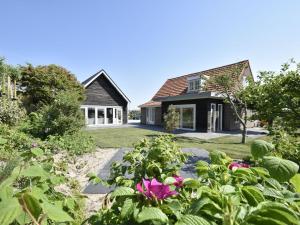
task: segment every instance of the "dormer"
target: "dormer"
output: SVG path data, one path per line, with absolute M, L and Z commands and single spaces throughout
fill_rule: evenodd
M 194 75 L 196 76 L 191 76 L 187 78 L 188 86 L 188 92 L 198 92 L 200 90 L 201 84 L 201 77 L 198 75 Z

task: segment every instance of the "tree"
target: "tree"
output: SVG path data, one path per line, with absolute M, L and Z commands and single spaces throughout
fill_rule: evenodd
M 141 114 L 140 110 L 130 110 L 129 113 L 129 119 L 134 120 L 139 120 L 141 115 Z
M 79 98 L 77 93 L 72 93 L 65 91 L 60 91 L 55 97 L 54 101 L 50 104 L 44 105 L 38 110 L 29 114 L 29 118 L 26 125 L 24 126 L 24 130 L 34 136 L 44 139 L 51 135 L 58 135 L 62 136 L 66 134 L 73 134 L 79 131 L 83 127 L 84 123 L 82 112 L 80 110 L 80 101 L 78 101 Z
M 25 105 L 28 112 L 32 112 L 37 110 L 41 105 L 49 104 L 54 101 L 56 96 L 58 92 L 65 91 L 71 93 L 76 93 L 80 102 L 84 99 L 84 91 L 83 86 L 79 83 L 74 75 L 70 72 L 64 68 L 57 65 L 49 65 L 37 66 L 35 67 L 30 64 L 25 65 L 27 66 L 22 66 L 21 69 L 22 78 L 21 81 L 21 87 L 23 91 Z
M 269 130 L 272 131 L 273 124 L 275 120 L 288 131 L 292 132 L 300 126 L 300 64 L 297 64 L 293 59 L 289 63 L 282 64 L 282 70 L 278 73 L 267 71 L 260 72 L 257 82 L 250 82 L 249 86 L 246 89 L 249 95 L 249 104 L 255 111 L 255 117 L 258 119 L 267 121 Z
M 164 122 L 165 130 L 170 133 L 174 132 L 174 131 L 178 126 L 180 117 L 178 111 L 176 111 L 176 108 L 172 105 L 170 105 L 168 109 L 167 114 L 164 115 Z
M 17 97 L 17 82 L 20 80 L 21 76 L 20 68 L 17 66 L 13 66 L 5 63 L 5 58 L 1 57 L 0 58 L 0 72 L 1 92 L 0 90 L 1 95 L 6 95 L 7 98 L 10 99 L 14 98 L 15 100 Z
M 244 91 L 244 87 L 242 83 L 235 80 L 234 77 L 239 77 L 242 70 L 240 70 L 242 69 L 237 67 L 237 68 L 233 70 L 232 74 L 225 74 L 218 76 L 215 77 L 210 80 L 208 80 L 208 82 L 218 86 L 219 88 L 219 93 L 225 98 L 225 102 L 229 103 L 235 115 L 241 124 L 242 126 L 242 139 L 241 141 L 243 144 L 246 143 L 247 126 L 248 116 L 247 112 L 248 108 L 247 104 L 248 100 L 248 93 Z

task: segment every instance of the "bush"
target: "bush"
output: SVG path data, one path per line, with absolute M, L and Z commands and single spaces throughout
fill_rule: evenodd
M 127 152 L 123 158 L 123 165 L 117 162 L 113 163 L 111 170 L 111 175 L 109 179 L 110 184 L 134 186 L 143 178 L 155 177 L 160 179 L 167 176 L 175 175 L 180 168 L 187 159 L 187 154 L 183 153 L 173 139 L 173 136 L 168 135 L 164 135 L 150 140 L 144 139 L 134 146 L 134 150 Z M 132 176 L 132 179 L 128 179 L 127 176 Z
M 152 157 L 148 165 L 147 160 L 149 149 L 143 145 L 124 156 L 122 166 L 118 167 L 122 173 L 135 174 L 132 179 L 128 179 L 124 186 L 119 186 L 119 181 L 122 177 L 115 177 L 114 184 L 118 186 L 114 191 L 107 195 L 102 208 L 97 214 L 92 215 L 89 219 L 90 224 L 173 224 L 178 225 L 201 224 L 205 225 L 222 224 L 259 224 L 299 224 L 300 216 L 299 202 L 300 198 L 300 193 L 296 193 L 300 188 L 300 174 L 296 174 L 299 167 L 294 162 L 271 156 L 261 156 L 252 165 L 234 162 L 222 152 L 214 152 L 210 154 L 211 164 L 204 161 L 198 161 L 196 168 L 198 177 L 182 179 L 178 174 L 179 169 L 170 173 L 168 168 L 173 165 L 169 158 L 176 159 L 177 155 L 184 154 L 180 150 L 171 156 L 169 154 L 161 155 L 166 149 L 158 139 L 152 146 L 152 150 L 156 157 Z M 173 153 L 170 146 L 168 153 Z M 154 167 L 157 173 L 152 173 Z M 159 162 L 165 161 L 166 165 Z
M 84 98 L 84 89 L 82 85 L 77 80 L 74 74 L 62 67 L 57 65 L 49 65 L 37 66 L 35 67 L 30 64 L 21 67 L 21 71 L 22 77 L 20 83 L 22 90 L 24 90 L 22 94 L 23 96 L 24 104 L 29 112 L 37 111 L 42 105 L 51 105 L 57 98 L 57 93 L 66 92 L 72 95 L 76 95 L 78 101 L 82 101 Z
M 6 124 L 10 126 L 14 126 L 15 125 L 22 119 L 24 119 L 25 115 L 25 110 L 21 107 L 19 102 L 17 101 L 8 99 L 4 97 L 0 97 L 0 124 Z
M 65 92 L 61 92 L 57 94 L 55 99 L 51 104 L 42 106 L 37 112 L 34 112 L 29 115 L 29 119 L 24 125 L 24 130 L 34 136 L 44 139 L 51 135 L 58 135 L 73 134 L 77 132 L 81 129 L 84 124 L 83 116 L 80 110 L 80 103 L 77 94 L 73 93 Z
M 177 112 L 175 107 L 172 105 L 170 105 L 168 109 L 167 114 L 164 115 L 164 122 L 165 130 L 170 133 L 174 132 L 175 129 L 179 127 L 179 121 L 180 117 L 178 112 Z
M 296 136 L 289 135 L 285 130 L 284 128 L 278 126 L 275 128 L 273 128 L 272 141 L 275 146 L 275 155 L 282 157 L 282 158 L 290 160 L 296 162 L 299 166 L 300 164 L 300 143 Z
M 68 152 L 69 154 L 74 155 L 81 155 L 81 154 L 95 150 L 95 143 L 94 139 L 90 136 L 82 132 L 76 132 L 78 133 L 71 134 L 67 134 L 63 136 L 49 136 L 47 140 L 48 145 L 52 147 L 50 148 L 55 152 L 64 150 Z

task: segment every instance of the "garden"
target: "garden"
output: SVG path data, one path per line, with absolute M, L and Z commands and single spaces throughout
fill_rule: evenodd
M 300 66 L 292 67 L 296 63 L 285 64 L 279 73 L 262 72 L 256 82 L 251 82 L 244 90 L 235 92 L 234 107 L 242 112 L 247 107 L 255 110 L 254 119 L 263 120 L 269 130 L 269 137 L 262 139 L 225 139 L 203 142 L 190 139 L 179 139 L 171 134 L 148 131 L 126 130 L 128 138 L 115 134 L 114 138 L 123 140 L 123 145 L 103 136 L 103 140 L 99 139 L 100 130 L 89 132 L 83 130 L 84 120 L 79 107 L 84 97 L 84 90 L 74 74 L 60 66 L 54 65 L 34 66 L 30 64 L 15 66 L 7 64 L 2 57 L 0 63 L 0 80 L 1 84 L 0 109 L 0 225 L 51 224 L 144 224 L 208 225 L 222 224 L 226 225 L 251 224 L 300 224 L 300 175 L 299 171 L 300 153 L 299 135 L 300 93 Z M 109 179 L 103 179 L 92 173 L 86 173 L 86 179 L 93 183 L 113 187 L 113 191 L 106 194 L 99 210 L 87 211 L 87 196 L 83 192 L 78 180 L 68 177 L 68 167 L 76 162 L 83 155 L 96 151 L 96 147 L 134 147 L 125 154 L 120 162 L 115 162 L 111 165 Z M 195 177 L 183 178 L 179 172 L 191 155 L 181 151 L 183 146 L 201 146 L 209 151 L 209 159 L 197 161 L 194 169 Z M 222 77 L 224 86 L 228 85 L 226 77 Z M 244 120 L 250 119 L 241 114 L 239 119 Z M 170 123 L 167 130 L 172 131 Z M 110 132 L 119 132 L 112 128 Z

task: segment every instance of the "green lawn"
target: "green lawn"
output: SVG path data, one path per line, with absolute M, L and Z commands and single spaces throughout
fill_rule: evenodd
M 105 128 L 107 129 L 88 130 L 86 132 L 95 138 L 96 144 L 98 147 L 105 148 L 132 147 L 135 142 L 137 142 L 143 138 L 151 138 L 161 134 L 166 134 L 162 132 L 138 128 Z M 207 140 L 195 138 L 177 137 L 176 138 L 177 143 L 182 147 L 193 147 L 202 148 L 208 150 L 208 151 L 217 150 L 223 151 L 233 158 L 242 158 L 250 154 L 250 145 L 254 138 L 248 138 L 246 144 L 244 145 L 240 143 L 241 138 L 234 136 L 226 136 Z M 267 137 L 263 137 L 263 139 L 267 139 Z

